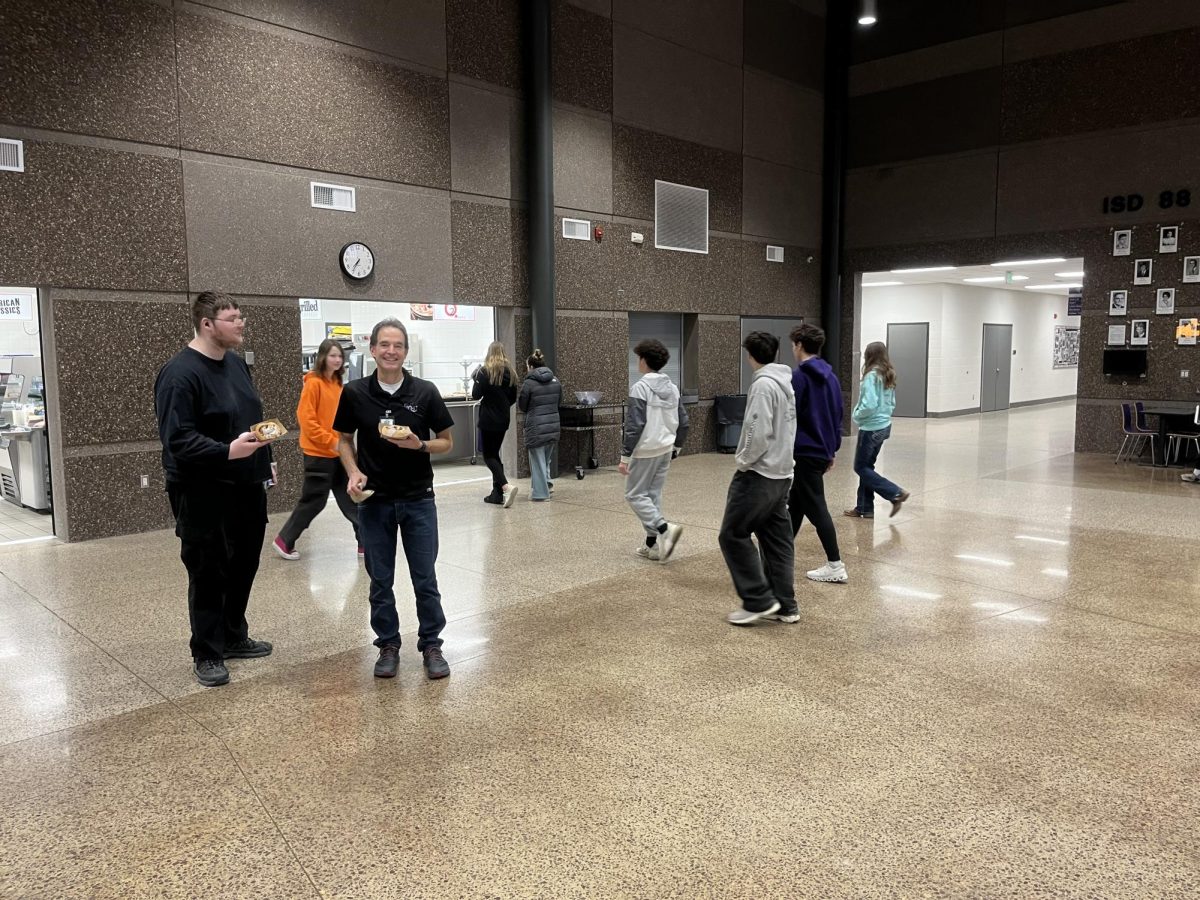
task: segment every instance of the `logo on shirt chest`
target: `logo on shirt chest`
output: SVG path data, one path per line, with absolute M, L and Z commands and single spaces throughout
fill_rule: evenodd
M 420 408 L 417 404 L 413 403 L 403 403 L 402 405 L 404 409 L 405 409 L 414 415 L 420 415 Z

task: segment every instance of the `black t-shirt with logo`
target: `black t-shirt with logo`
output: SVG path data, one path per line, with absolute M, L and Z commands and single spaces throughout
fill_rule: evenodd
M 419 439 L 429 441 L 438 432 L 451 428 L 454 421 L 438 390 L 431 382 L 417 378 L 406 372 L 399 388 L 391 395 L 380 386 L 376 374 L 349 382 L 342 392 L 333 424 L 333 430 L 346 435 L 357 435 L 357 460 L 359 468 L 367 477 L 367 487 L 382 497 L 404 501 L 433 497 L 433 471 L 429 453 L 398 447 L 381 437 L 377 429 L 382 418 L 391 418 L 395 424 L 408 426 Z

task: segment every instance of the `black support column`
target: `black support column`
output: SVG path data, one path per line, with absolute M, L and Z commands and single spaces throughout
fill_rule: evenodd
M 553 120 L 551 66 L 551 0 L 522 0 L 526 84 L 525 106 L 529 224 L 528 251 L 529 299 L 531 309 L 533 346 L 543 350 L 548 366 L 557 371 L 555 330 L 553 154 Z
M 824 356 L 835 371 L 839 371 L 841 343 L 840 336 L 842 313 L 842 266 L 844 227 L 844 210 L 850 47 L 855 19 L 854 4 L 848 0 L 827 4 L 825 51 L 823 185 L 822 192 L 821 307 L 822 326 L 827 334 Z

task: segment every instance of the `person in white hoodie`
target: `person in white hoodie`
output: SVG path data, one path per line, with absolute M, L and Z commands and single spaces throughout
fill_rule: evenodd
M 663 489 L 670 464 L 684 443 L 689 427 L 689 421 L 678 388 L 661 370 L 669 360 L 669 351 L 659 340 L 647 339 L 638 343 L 634 350 L 642 377 L 632 386 L 628 400 L 623 431 L 623 443 L 619 471 L 627 477 L 625 498 L 642 523 L 646 534 L 645 543 L 635 551 L 642 558 L 664 562 L 670 557 L 683 530 L 681 525 L 668 522 L 661 510 Z
M 767 332 L 751 332 L 743 343 L 753 373 L 736 458 L 737 469 L 729 488 L 723 521 L 719 533 L 719 543 L 742 607 L 727 616 L 732 625 L 749 625 L 764 617 L 794 623 L 798 617 L 794 586 L 794 538 L 787 500 L 794 469 L 793 455 L 797 418 L 791 368 L 775 361 L 780 341 Z M 753 545 L 751 534 L 758 538 L 758 549 Z

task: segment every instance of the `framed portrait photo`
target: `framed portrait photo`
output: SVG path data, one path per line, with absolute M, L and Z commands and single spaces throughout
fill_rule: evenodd
M 1148 346 L 1149 320 L 1143 319 L 1132 321 L 1130 336 L 1130 346 Z
M 1131 252 L 1131 237 L 1132 233 L 1131 229 L 1114 230 L 1112 256 L 1128 256 Z
M 1114 316 L 1118 315 L 1122 316 L 1126 314 L 1127 310 L 1128 294 L 1127 290 L 1115 290 L 1110 292 L 1110 298 L 1109 315 Z
M 1177 344 L 1181 346 L 1196 346 L 1198 333 L 1200 331 L 1200 322 L 1194 318 L 1189 319 L 1180 319 L 1176 331 Z
M 1152 283 L 1152 273 L 1153 261 L 1150 259 L 1139 259 L 1135 261 L 1135 266 L 1133 283 L 1136 285 L 1148 285 Z
M 1179 231 L 1179 226 L 1161 226 L 1159 232 L 1159 253 L 1174 253 L 1178 251 Z
M 1119 325 L 1109 325 L 1107 331 L 1106 344 L 1110 346 L 1123 346 L 1126 342 L 1126 327 L 1123 323 Z
M 1183 275 L 1182 279 L 1183 283 L 1200 283 L 1200 256 L 1185 256 L 1183 262 Z
M 1156 314 L 1162 315 L 1167 314 L 1173 314 L 1175 311 L 1175 288 L 1161 288 L 1156 293 Z

